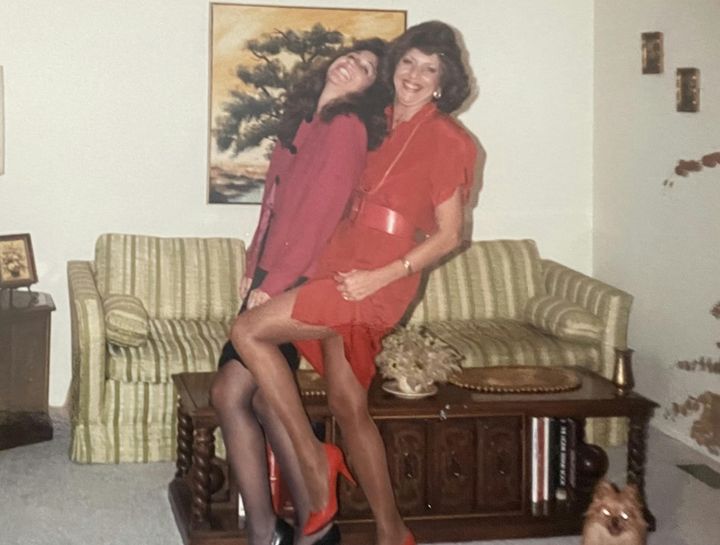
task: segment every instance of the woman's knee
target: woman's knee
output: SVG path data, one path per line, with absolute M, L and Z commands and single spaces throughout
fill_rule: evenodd
M 212 406 L 217 410 L 221 412 L 243 409 L 251 406 L 252 400 L 257 387 L 251 374 L 244 368 L 240 362 L 231 360 L 224 364 L 216 374 L 210 388 L 210 398 Z
M 240 352 L 242 348 L 252 337 L 252 330 L 253 322 L 247 319 L 246 313 L 242 313 L 236 317 L 230 331 L 230 340 L 237 351 Z

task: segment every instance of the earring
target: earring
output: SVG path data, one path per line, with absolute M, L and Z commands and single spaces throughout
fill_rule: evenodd
M 438 88 L 432 93 L 432 97 L 436 100 L 439 100 L 442 96 L 442 91 Z

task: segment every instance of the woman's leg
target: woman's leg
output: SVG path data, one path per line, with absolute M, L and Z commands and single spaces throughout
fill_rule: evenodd
M 224 364 L 218 371 L 211 387 L 211 396 L 212 404 L 216 411 L 227 450 L 227 458 L 238 485 L 242 497 L 246 515 L 246 529 L 249 545 L 269 545 L 275 525 L 275 514 L 272 507 L 267 466 L 267 458 L 264 434 L 253 411 L 252 400 L 257 391 L 257 386 L 251 373 L 240 362 L 231 360 Z
M 328 404 L 340 427 L 351 465 L 367 499 L 376 520 L 378 545 L 401 545 L 408 531 L 398 511 L 393 492 L 388 469 L 385 446 L 377 427 L 369 414 L 367 402 L 367 392 L 357 380 L 345 355 L 342 338 L 334 337 L 323 341 L 325 365 L 325 376 L 328 386 Z
M 302 530 L 310 514 L 309 497 L 301 471 L 301 467 L 292 443 L 282 423 L 262 397 L 262 393 L 258 390 L 253 399 L 253 407 L 264 430 L 280 468 L 282 480 L 288 487 L 295 511 L 296 528 L 295 535 L 295 545 L 311 545 L 321 538 L 328 530 L 329 526 L 309 536 L 304 536 Z
M 263 304 L 239 315 L 236 319 L 231 332 L 231 342 L 254 377 L 267 403 L 284 427 L 296 452 L 309 498 L 308 506 L 311 511 L 318 511 L 326 506 L 329 492 L 327 478 L 328 468 L 323 445 L 315 436 L 305 413 L 293 375 L 279 349 L 278 344 L 292 340 L 325 338 L 334 334 L 330 329 L 307 325 L 292 319 L 291 314 L 297 290 L 291 290 L 275 297 Z

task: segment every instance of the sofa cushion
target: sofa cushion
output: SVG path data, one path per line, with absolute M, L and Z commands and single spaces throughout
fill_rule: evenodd
M 601 343 L 604 331 L 604 325 L 601 319 L 582 307 L 558 296 L 550 295 L 532 297 L 526 305 L 525 318 L 530 324 L 562 339 L 590 343 Z
M 244 272 L 245 260 L 244 244 L 240 239 L 220 238 L 164 238 L 138 235 L 104 234 L 97 239 L 95 251 L 95 273 L 98 290 L 103 298 L 112 293 L 129 294 L 138 297 L 143 303 L 151 318 L 224 320 L 234 316 L 239 307 L 237 286 Z
M 103 304 L 106 334 L 107 341 L 122 346 L 140 346 L 147 341 L 149 334 L 149 321 L 147 313 L 141 300 L 131 295 L 119 294 L 112 294 L 103 299 Z
M 172 374 L 183 372 L 202 371 L 211 371 L 216 369 L 219 355 L 222 347 L 227 340 L 231 321 L 175 320 L 155 320 L 150 320 L 150 334 L 147 342 L 141 346 L 135 347 L 108 345 L 108 378 L 123 382 L 165 383 L 169 381 Z
M 600 368 L 599 346 L 569 341 L 545 334 L 528 324 L 514 320 L 498 319 L 494 320 L 457 321 L 435 322 L 427 325 L 429 329 L 465 357 L 463 367 L 472 367 L 506 365 L 578 365 L 596 371 Z
M 429 273 L 423 296 L 410 311 L 409 322 L 414 324 L 448 320 L 463 320 L 501 318 L 522 320 L 527 300 L 536 295 L 546 293 L 542 280 L 541 263 L 537 248 L 533 240 L 496 240 L 474 242 L 466 249 Z

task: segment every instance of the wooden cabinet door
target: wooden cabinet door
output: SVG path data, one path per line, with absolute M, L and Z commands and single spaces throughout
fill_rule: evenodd
M 426 496 L 427 478 L 426 448 L 427 450 L 426 424 L 424 420 L 401 420 L 399 421 L 385 421 L 380 423 L 380 429 L 386 448 L 389 469 L 398 507 L 402 515 L 419 515 L 427 513 L 427 500 Z
M 465 513 L 472 512 L 474 507 L 475 479 L 476 471 L 475 424 L 473 419 L 465 418 L 430 422 L 428 473 L 429 487 L 428 492 L 430 508 L 434 514 Z
M 477 484 L 476 493 L 478 510 L 485 512 L 521 510 L 522 474 L 522 416 L 509 416 L 507 417 L 496 417 L 480 418 L 476 420 L 477 438 Z
M 45 313 L 36 312 L 28 315 L 18 314 L 11 320 L 4 318 L 0 319 L 0 378 L 0 410 L 48 413 L 48 373 L 50 322 L 49 312 Z

